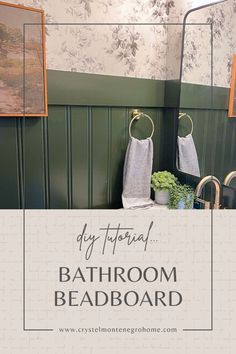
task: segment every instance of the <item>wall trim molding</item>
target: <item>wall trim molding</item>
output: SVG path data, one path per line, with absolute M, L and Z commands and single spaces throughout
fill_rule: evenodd
M 114 76 L 93 74 L 70 72 L 55 70 L 47 70 L 48 82 L 48 97 L 49 105 L 65 105 L 90 106 L 137 107 L 179 108 L 179 92 L 180 80 L 157 80 Z M 185 98 L 181 100 L 180 105 L 181 109 L 217 109 L 228 110 L 229 89 L 222 87 L 213 87 L 213 106 L 211 106 L 211 86 L 197 85 L 198 84 L 181 83 L 181 96 Z
M 207 109 L 224 110 L 228 110 L 229 88 L 219 87 L 214 87 L 202 85 L 193 84 L 185 83 L 181 83 L 181 93 L 180 97 L 184 97 L 184 99 L 180 99 L 180 105 L 181 109 Z M 211 94 L 213 98 L 213 102 L 211 102 Z
M 164 107 L 165 81 L 135 78 L 130 78 L 114 76 L 91 74 L 70 72 L 53 70 L 47 70 L 48 84 L 48 97 L 49 105 L 67 105 L 90 106 L 111 106 L 116 107 L 120 106 L 133 107 Z

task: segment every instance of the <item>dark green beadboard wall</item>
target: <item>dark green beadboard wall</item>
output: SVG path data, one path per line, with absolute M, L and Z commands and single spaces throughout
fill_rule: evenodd
M 0 118 L 0 208 L 98 208 L 116 208 L 121 206 L 123 163 L 128 140 L 128 128 L 133 108 L 138 108 L 152 117 L 156 128 L 153 138 L 154 146 L 154 170 L 163 169 L 173 170 L 175 158 L 175 129 L 178 110 L 176 101 L 178 85 L 151 80 L 119 78 L 72 73 L 48 71 L 49 113 L 48 118 Z M 194 123 L 194 138 L 199 157 L 202 175 L 208 174 L 215 170 L 214 174 L 222 179 L 228 172 L 236 168 L 236 119 L 227 119 L 227 90 L 217 88 L 213 110 L 209 109 L 209 88 L 188 85 L 184 86 L 186 102 L 181 102 L 181 108 L 192 116 Z M 148 120 L 143 119 L 134 124 L 133 134 L 140 139 L 150 135 L 150 124 Z M 201 153 L 205 150 L 206 154 Z
M 162 126 L 164 121 L 163 115 L 164 97 L 164 82 L 160 81 L 54 71 L 48 70 L 48 79 L 49 116 L 45 118 L 0 118 L 0 208 L 111 208 L 121 207 L 122 178 L 124 157 L 128 141 L 128 127 L 131 117 L 132 108 L 138 108 L 151 116 L 154 122 L 156 129 L 153 139 L 154 145 L 154 169 L 160 168 L 163 160 Z M 149 120 L 143 119 L 133 125 L 133 134 L 140 139 L 149 136 L 151 129 Z
M 25 208 L 110 208 L 121 207 L 121 201 L 123 162 L 128 141 L 128 126 L 131 114 L 131 108 L 121 107 L 89 107 L 49 105 L 49 118 L 32 118 L 28 119 L 10 118 L 0 120 L 0 161 L 1 167 L 0 183 L 1 189 L 0 208 L 22 208 L 24 199 L 23 176 L 25 176 Z M 141 108 L 151 116 L 158 131 L 162 131 L 163 119 L 163 109 L 149 108 Z M 160 137 L 156 133 L 153 139 L 154 145 L 154 169 L 159 168 L 161 161 L 162 145 Z M 144 137 L 151 133 L 148 121 L 141 120 L 134 126 L 133 134 L 138 137 Z
M 198 153 L 201 176 L 212 174 L 216 176 L 223 182 L 226 175 L 231 171 L 236 169 L 236 119 L 227 117 L 228 98 L 229 90 L 225 88 L 215 87 L 212 92 L 213 104 L 213 109 L 210 109 L 211 103 L 211 88 L 206 86 L 186 84 L 182 84 L 181 101 L 181 110 L 188 113 L 191 117 L 193 121 L 193 136 L 196 148 Z M 185 134 L 189 132 L 191 128 L 189 122 L 183 119 L 181 122 L 180 130 L 181 134 Z
M 227 116 L 227 111 L 223 110 L 204 110 L 188 109 L 187 112 L 191 115 L 194 125 L 193 136 L 197 152 L 198 152 L 200 170 L 202 176 L 212 174 L 216 176 L 222 181 L 229 172 L 236 169 L 236 119 L 229 119 Z

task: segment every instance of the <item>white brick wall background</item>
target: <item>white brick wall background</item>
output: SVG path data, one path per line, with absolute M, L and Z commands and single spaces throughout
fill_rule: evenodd
M 94 354 L 123 353 L 200 354 L 234 354 L 236 347 L 236 337 L 234 329 L 236 322 L 236 272 L 235 211 L 214 211 L 214 332 L 183 332 L 181 328 L 193 326 L 208 327 L 209 323 L 210 247 L 210 211 L 171 211 L 159 210 L 154 212 L 110 211 L 53 211 L 26 211 L 26 327 L 52 327 L 56 329 L 52 332 L 23 332 L 22 327 L 22 211 L 0 211 L 0 274 L 1 278 L 0 293 L 0 334 L 1 352 L 5 354 L 35 354 L 39 353 Z M 149 244 L 145 254 L 139 246 L 127 248 L 120 245 L 115 257 L 109 253 L 102 257 L 98 249 L 88 264 L 102 266 L 118 264 L 127 267 L 134 263 L 144 267 L 151 264 L 176 266 L 179 279 L 173 287 L 184 295 L 183 305 L 178 308 L 121 308 L 113 310 L 109 307 L 102 309 L 54 309 L 52 302 L 52 294 L 58 282 L 56 278 L 58 265 L 62 266 L 64 262 L 83 267 L 87 264 L 83 259 L 83 254 L 79 253 L 75 241 L 75 234 L 86 220 L 93 230 L 110 222 L 133 226 L 138 230 L 143 229 L 151 219 L 155 222 L 151 239 L 156 241 Z M 63 334 L 58 332 L 57 327 L 80 326 L 139 326 L 178 327 L 178 333 L 162 334 L 95 334 L 91 335 Z M 141 283 L 133 285 L 139 292 L 146 288 L 151 292 L 154 286 Z M 158 284 L 158 287 L 168 291 L 172 285 Z M 94 285 L 88 284 L 87 288 L 89 292 L 95 291 Z M 61 288 L 74 288 L 71 284 L 66 286 L 59 284 Z M 106 290 L 110 290 L 110 285 L 104 283 Z M 115 285 L 122 291 L 127 288 Z

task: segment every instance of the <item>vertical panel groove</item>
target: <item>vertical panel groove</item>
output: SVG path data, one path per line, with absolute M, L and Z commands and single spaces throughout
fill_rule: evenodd
M 108 147 L 107 158 L 107 205 L 110 206 L 111 202 L 111 147 L 112 141 L 111 130 L 112 132 L 111 125 L 112 124 L 111 117 L 111 108 L 108 108 L 108 131 L 107 129 L 108 135 L 108 142 L 107 149 Z
M 45 207 L 46 209 L 50 208 L 50 191 L 49 172 L 49 157 L 48 138 L 48 118 L 42 117 L 43 133 L 43 154 L 44 174 L 44 191 L 45 197 L 44 195 L 45 203 Z
M 88 117 L 88 161 L 88 182 L 89 180 L 88 187 L 88 208 L 91 209 L 93 205 L 93 200 L 92 196 L 93 190 L 93 135 L 92 112 L 92 108 L 90 107 L 89 106 L 87 111 Z
M 157 143 L 156 160 L 156 167 L 158 171 L 160 168 L 160 161 L 161 145 L 160 147 L 161 141 L 161 121 L 160 112 L 158 111 L 156 111 L 156 124 L 155 131 Z
M 212 142 L 212 148 L 211 165 L 211 174 L 214 175 L 215 173 L 215 169 L 216 169 L 219 162 L 218 157 L 216 157 L 217 140 L 217 136 L 218 130 L 217 130 L 219 119 L 219 114 L 214 114 L 214 113 L 212 110 L 210 113 L 211 117 L 213 117 L 215 121 L 215 125 L 216 126 L 212 127 L 214 132 Z
M 22 140 L 22 118 L 17 118 L 16 121 L 16 125 L 17 135 L 16 133 L 17 141 L 16 145 L 17 147 L 17 154 L 18 174 L 18 185 L 19 197 L 18 208 L 22 209 L 23 207 L 24 209 L 24 194 L 23 171 L 23 159 Z
M 221 138 L 222 136 L 222 143 L 220 144 L 221 146 L 220 145 L 221 151 L 221 156 L 218 156 L 218 162 L 221 157 L 220 164 L 220 173 L 222 174 L 224 170 L 224 162 L 225 158 L 224 160 L 225 152 L 225 145 L 224 143 L 226 140 L 225 141 L 226 137 L 226 129 L 227 127 L 226 122 L 225 120 L 223 127 L 223 134 L 222 132 L 219 128 L 217 132 L 217 133 Z M 216 155 L 216 159 L 217 161 L 217 157 Z M 226 120 L 226 117 L 225 118 Z
M 71 111 L 70 106 L 66 106 L 65 109 L 66 132 L 67 148 L 67 177 L 68 199 L 68 209 L 71 209 L 72 207 L 72 154 L 71 135 Z
M 205 112 L 206 120 L 206 121 L 203 137 L 203 151 L 206 151 L 207 145 L 208 133 L 209 125 L 208 112 Z M 207 170 L 206 169 L 206 165 L 205 156 L 206 155 L 202 154 L 202 161 L 203 171 Z M 204 112 L 203 113 L 204 115 Z
M 128 144 L 129 138 L 129 126 L 130 118 L 129 120 L 130 116 L 130 112 L 131 113 L 129 109 L 130 108 L 126 108 L 126 145 Z
M 230 156 L 230 168 L 236 170 L 236 165 L 234 168 L 233 163 L 235 156 L 235 151 L 236 135 L 236 129 L 233 129 L 232 132 L 232 140 L 230 142 L 231 149 Z M 226 117 L 225 118 L 226 120 Z

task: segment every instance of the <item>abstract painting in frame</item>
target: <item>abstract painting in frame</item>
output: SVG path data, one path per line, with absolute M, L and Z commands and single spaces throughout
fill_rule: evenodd
M 231 84 L 230 90 L 229 101 L 228 117 L 232 118 L 235 117 L 236 117 L 236 53 L 233 57 L 232 69 Z
M 40 9 L 29 8 L 24 6 L 5 3 L 0 1 L 0 116 L 9 116 L 13 117 L 22 116 L 48 116 L 47 101 L 46 72 L 45 33 L 44 11 Z

